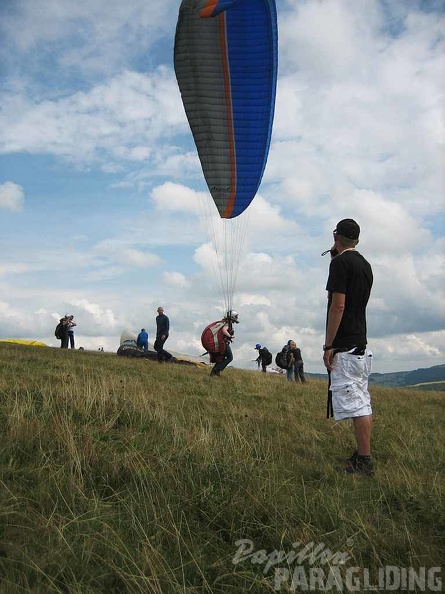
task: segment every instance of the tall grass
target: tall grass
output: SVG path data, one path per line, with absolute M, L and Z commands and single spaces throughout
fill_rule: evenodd
M 443 393 L 372 388 L 375 417 L 372 449 L 378 467 L 374 479 L 346 476 L 337 471 L 337 457 L 350 454 L 354 446 L 351 426 L 325 419 L 326 383 L 316 380 L 304 384 L 288 383 L 284 377 L 228 368 L 220 379 L 209 377 L 207 369 L 124 359 L 108 354 L 7 345 L 0 345 L 0 455 L 1 473 L 0 514 L 0 593 L 34 593 L 106 594 L 257 593 L 275 592 L 274 571 L 260 555 L 233 562 L 241 539 L 250 540 L 255 551 L 300 551 L 306 546 L 348 554 L 347 567 L 368 568 L 371 578 L 376 578 L 379 567 L 427 568 L 440 566 L 444 557 Z M 293 591 L 291 581 L 282 580 L 281 592 Z M 295 564 L 288 560 L 277 565 L 293 570 Z M 310 570 L 310 557 L 299 563 Z M 337 585 L 325 591 L 338 592 Z

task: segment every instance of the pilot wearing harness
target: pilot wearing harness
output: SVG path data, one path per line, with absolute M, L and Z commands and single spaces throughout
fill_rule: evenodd
M 213 377 L 219 377 L 221 373 L 233 359 L 233 356 L 230 344 L 234 339 L 234 335 L 233 324 L 239 323 L 238 317 L 238 313 L 230 309 L 223 319 L 208 325 L 204 330 L 201 337 L 202 344 L 206 351 L 210 356 L 210 361 L 215 364 L 210 374 Z

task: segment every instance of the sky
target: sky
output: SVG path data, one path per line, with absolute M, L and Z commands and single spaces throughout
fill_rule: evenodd
M 76 347 L 116 352 L 122 331 L 146 328 L 153 342 L 157 306 L 162 305 L 170 319 L 171 331 L 166 349 L 200 356 L 202 328 L 222 315 L 223 303 L 211 262 L 214 258 L 204 216 L 205 186 L 174 74 L 173 47 L 179 2 L 144 0 L 1 0 L 0 17 L 0 338 L 22 338 L 59 346 L 53 332 L 58 319 L 67 313 L 76 317 Z M 268 162 L 260 189 L 242 221 L 246 233 L 233 302 L 240 319 L 233 345 L 234 366 L 256 370 L 254 344 L 266 345 L 274 354 L 291 338 L 301 346 L 306 372 L 323 373 L 322 350 L 326 312 L 326 283 L 330 257 L 320 253 L 332 246 L 332 231 L 341 218 L 354 218 L 361 226 L 359 249 L 374 270 L 374 284 L 368 308 L 368 339 L 376 373 L 396 372 L 445 363 L 444 230 L 444 111 L 445 101 L 444 4 L 434 0 L 278 0 L 279 67 L 275 116 Z

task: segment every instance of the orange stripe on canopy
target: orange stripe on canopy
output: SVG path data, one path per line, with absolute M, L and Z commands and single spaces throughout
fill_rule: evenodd
M 218 5 L 218 0 L 208 0 L 205 7 L 200 11 L 199 15 L 203 18 L 208 18 L 212 17 L 212 14 L 215 9 Z
M 229 66 L 226 30 L 226 22 L 225 13 L 222 13 L 218 16 L 220 39 L 221 52 L 223 65 L 224 87 L 226 99 L 228 132 L 228 138 L 230 154 L 231 176 L 231 190 L 226 208 L 222 216 L 224 218 L 230 218 L 234 208 L 236 192 L 236 185 L 235 146 L 231 90 L 231 86 Z

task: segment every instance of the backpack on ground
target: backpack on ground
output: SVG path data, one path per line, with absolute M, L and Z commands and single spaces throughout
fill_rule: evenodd
M 56 327 L 55 330 L 55 337 L 60 340 L 64 338 L 65 332 L 64 326 L 62 322 L 59 322 Z
M 289 348 L 290 347 L 287 346 L 283 347 L 282 351 L 278 352 L 275 358 L 275 361 L 276 365 L 282 369 L 287 369 L 289 364 Z
M 265 366 L 266 364 L 266 366 L 271 364 L 273 359 L 272 353 L 265 347 L 262 350 L 262 361 Z

